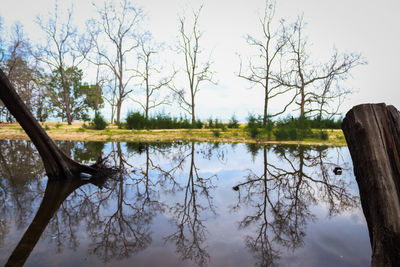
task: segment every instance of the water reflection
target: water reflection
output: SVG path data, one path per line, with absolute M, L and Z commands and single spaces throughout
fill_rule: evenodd
M 339 164 L 346 172 L 351 166 L 345 166 L 340 149 L 321 147 L 283 146 L 231 145 L 184 143 L 102 143 L 60 142 L 60 146 L 75 159 L 87 163 L 94 162 L 100 156 L 106 157 L 111 165 L 118 166 L 121 171 L 106 181 L 89 183 L 81 180 L 68 182 L 46 180 L 39 155 L 30 142 L 18 141 L 0 141 L 0 198 L 2 214 L 0 218 L 0 250 L 10 233 L 11 226 L 17 228 L 22 239 L 13 241 L 14 247 L 7 251 L 9 258 L 0 259 L 11 264 L 25 262 L 29 255 L 39 258 L 33 249 L 40 239 L 48 251 L 43 257 L 53 257 L 51 251 L 55 249 L 59 256 L 69 250 L 79 254 L 83 250 L 87 264 L 111 263 L 130 266 L 134 255 L 138 259 L 148 251 L 154 251 L 155 246 L 162 246 L 177 263 L 202 266 L 218 265 L 215 261 L 217 251 L 210 242 L 217 233 L 213 226 L 226 223 L 218 217 L 228 218 L 237 222 L 240 229 L 226 229 L 241 237 L 244 251 L 248 249 L 254 259 L 246 265 L 270 266 L 278 263 L 284 251 L 293 251 L 303 246 L 307 231 L 307 224 L 318 219 L 312 210 L 312 206 L 325 206 L 329 216 L 335 216 L 349 210 L 359 209 L 358 196 L 351 179 L 344 175 L 336 177 L 331 170 Z M 235 190 L 223 191 L 229 181 L 219 179 L 220 169 L 230 169 L 246 175 L 230 186 Z M 215 203 L 215 196 L 224 195 L 226 204 Z M 153 226 L 164 220 L 168 220 L 158 229 Z M 224 210 L 229 205 L 234 212 Z M 42 257 L 41 262 L 50 262 Z
M 5 266 L 22 266 L 31 253 L 36 244 L 47 226 L 66 198 L 79 187 L 87 183 L 87 182 L 76 179 L 72 181 L 55 180 L 54 179 L 48 181 L 42 202 L 33 220 L 9 258 Z M 52 232 L 60 229 L 54 225 L 59 226 L 58 220 L 54 220 L 50 227 Z M 72 231 L 71 230 L 70 241 L 75 241 L 74 244 L 76 248 L 76 240 Z M 61 231 L 55 231 L 60 242 L 60 236 L 65 234 Z M 61 207 L 61 211 L 65 211 L 65 209 Z M 66 219 L 70 222 L 69 218 L 62 218 Z
M 202 212 L 207 211 L 215 212 L 210 191 L 214 188 L 213 181 L 217 175 L 212 175 L 208 177 L 200 177 L 199 170 L 195 162 L 195 144 L 191 143 L 189 152 L 187 156 L 190 160 L 189 174 L 186 183 L 182 185 L 184 192 L 183 198 L 179 200 L 169 207 L 169 212 L 174 216 L 172 220 L 176 226 L 177 231 L 164 238 L 168 242 L 173 242 L 182 259 L 185 260 L 189 259 L 193 260 L 201 266 L 207 265 L 210 256 L 205 247 L 206 233 L 206 228 L 203 220 L 201 216 Z M 212 151 L 210 148 L 209 153 L 203 154 L 210 159 Z M 204 205 L 198 199 L 203 198 Z
M 16 226 L 20 229 L 25 227 L 28 220 L 33 214 L 32 203 L 42 198 L 44 188 L 39 180 L 44 174 L 44 169 L 39 155 L 31 143 L 19 141 L 0 141 L 0 211 L 2 215 L 0 217 L 0 245 L 3 245 L 5 237 L 10 230 L 10 225 L 14 222 Z M 12 219 L 12 212 L 14 215 Z
M 239 227 L 245 228 L 255 224 L 257 230 L 251 235 L 246 236 L 246 245 L 258 260 L 258 266 L 270 266 L 276 264 L 283 247 L 293 251 L 303 245 L 303 240 L 306 234 L 306 226 L 309 221 L 316 220 L 309 208 L 313 205 L 324 203 L 328 206 L 330 216 L 354 208 L 359 204 L 357 196 L 351 191 L 349 181 L 341 177 L 333 176 L 331 165 L 337 165 L 329 161 L 326 147 L 286 146 L 277 146 L 269 147 L 265 146 L 261 148 L 263 155 L 263 172 L 258 174 L 250 170 L 242 182 L 232 188 L 238 192 L 238 203 L 232 208 L 237 211 L 241 206 L 254 207 L 251 213 L 245 216 L 240 222 Z M 259 147 L 253 145 L 248 148 L 254 157 L 259 152 Z M 277 160 L 273 161 L 267 160 L 270 149 Z

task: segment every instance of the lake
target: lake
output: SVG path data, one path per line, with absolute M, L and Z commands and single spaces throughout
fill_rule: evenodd
M 371 253 L 368 231 L 360 203 L 357 185 L 353 174 L 351 158 L 347 147 L 260 145 L 248 144 L 186 143 L 136 143 L 58 142 L 59 146 L 74 159 L 86 163 L 94 163 L 100 155 L 106 157 L 109 165 L 118 167 L 121 171 L 104 181 L 93 182 L 86 177 L 72 181 L 48 181 L 41 160 L 31 142 L 3 140 L 0 144 L 0 264 L 24 264 L 28 266 L 253 266 L 369 266 Z M 344 170 L 337 176 L 333 171 L 338 165 Z

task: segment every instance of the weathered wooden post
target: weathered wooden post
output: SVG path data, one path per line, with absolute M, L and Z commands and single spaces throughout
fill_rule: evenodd
M 366 104 L 355 106 L 347 113 L 342 125 L 343 131 L 353 160 L 354 172 L 359 188 L 363 211 L 367 221 L 372 250 L 372 261 L 371 266 L 400 266 L 400 113 L 395 107 L 387 105 L 383 104 Z

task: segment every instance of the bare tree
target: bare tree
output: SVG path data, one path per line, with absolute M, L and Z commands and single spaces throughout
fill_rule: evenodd
M 295 103 L 299 106 L 300 113 L 300 117 L 304 117 L 307 115 L 314 115 L 318 111 L 322 114 L 323 107 L 329 102 L 352 92 L 350 90 L 344 90 L 333 92 L 335 88 L 331 86 L 333 82 L 337 82 L 345 80 L 350 76 L 350 71 L 355 67 L 366 63 L 360 54 L 353 53 L 347 54 L 346 53 L 340 54 L 335 50 L 328 62 L 321 64 L 316 64 L 311 62 L 307 38 L 303 33 L 305 25 L 302 15 L 292 26 L 290 36 L 288 40 L 290 57 L 288 61 L 287 70 L 279 74 L 277 80 L 284 86 L 288 88 L 295 88 L 297 93 L 297 98 Z
M 135 7 L 127 0 L 118 0 L 120 1 L 105 2 L 102 7 L 92 4 L 96 7 L 99 16 L 99 20 L 90 20 L 88 23 L 88 31 L 90 32 L 92 44 L 94 48 L 94 57 L 87 57 L 91 62 L 109 69 L 113 74 L 115 78 L 116 88 L 111 91 L 113 95 L 108 100 L 112 100 L 111 105 L 116 107 L 116 123 L 120 123 L 121 119 L 121 110 L 123 102 L 133 90 L 128 86 L 133 76 L 127 73 L 126 61 L 129 55 L 133 54 L 134 50 L 139 46 L 138 35 L 138 27 L 140 22 L 143 18 L 143 11 Z M 99 60 L 92 59 L 97 57 Z
M 330 119 L 339 113 L 339 110 L 346 97 L 354 91 L 350 88 L 342 87 L 341 82 L 346 80 L 351 76 L 349 72 L 351 68 L 357 65 L 361 65 L 366 64 L 366 60 L 362 59 L 360 54 L 339 54 L 336 49 L 335 49 L 329 62 L 324 65 L 324 72 L 328 73 L 333 72 L 325 79 L 321 80 L 318 84 L 318 92 L 314 97 L 314 101 L 317 105 L 316 115 L 320 118 L 324 117 Z M 337 61 L 344 66 L 341 70 L 332 70 L 337 65 Z
M 0 35 L 1 33 L 0 38 L 0 65 L 4 58 L 4 48 L 3 31 L 3 19 L 0 15 Z
M 20 96 L 31 112 L 36 113 L 38 119 L 42 121 L 45 119 L 48 108 L 47 101 L 47 95 L 42 93 L 46 90 L 46 79 L 43 71 L 38 64 L 37 60 L 32 59 L 31 52 L 31 46 L 29 41 L 24 32 L 22 24 L 18 23 L 15 23 L 10 30 L 8 41 L 5 46 L 6 50 L 6 56 L 7 60 L 5 60 L 2 67 L 5 72 L 7 77 L 15 88 Z M 7 113 L 6 117 L 9 117 L 8 111 Z
M 279 72 L 279 60 L 285 50 L 284 49 L 288 42 L 285 32 L 285 27 L 282 21 L 276 30 L 272 29 L 274 18 L 276 5 L 274 1 L 267 0 L 265 3 L 264 15 L 259 20 L 262 31 L 262 37 L 258 39 L 250 35 L 246 35 L 246 42 L 252 47 L 256 49 L 258 53 L 248 59 L 247 68 L 246 72 L 243 71 L 242 66 L 242 60 L 240 57 L 240 67 L 238 76 L 248 81 L 253 87 L 256 86 L 261 87 L 264 91 L 263 125 L 265 126 L 270 118 L 277 116 L 285 112 L 294 99 L 294 97 L 286 104 L 284 106 L 282 110 L 274 114 L 269 114 L 268 110 L 270 100 L 275 97 L 286 93 L 293 89 L 289 87 L 283 87 L 282 84 L 276 82 L 274 78 L 273 71 Z
M 31 91 L 29 87 L 33 75 L 31 75 L 33 70 L 29 68 L 27 60 L 29 47 L 29 43 L 24 33 L 22 24 L 18 23 L 15 23 L 10 31 L 10 35 L 7 42 L 4 43 L 4 54 L 6 57 L 2 65 L 7 77 L 16 89 L 27 106 L 31 109 L 30 103 L 32 90 Z M 10 112 L 6 111 L 6 117 L 9 118 L 9 113 Z
M 161 45 L 155 44 L 151 41 L 151 36 L 147 36 L 143 36 L 140 40 L 140 47 L 141 49 L 138 55 L 138 63 L 137 68 L 133 70 L 135 77 L 141 79 L 141 87 L 143 87 L 145 91 L 145 101 L 139 101 L 132 98 L 132 100 L 140 105 L 144 110 L 146 119 L 148 118 L 150 110 L 162 105 L 170 104 L 171 102 L 168 95 L 161 95 L 160 92 L 162 88 L 167 88 L 176 74 L 176 70 L 169 76 L 160 77 L 157 81 L 153 81 L 153 79 L 157 79 L 156 76 L 160 74 L 162 69 L 154 62 L 154 56 L 161 50 Z
M 60 107 L 65 113 L 68 124 L 72 124 L 73 117 L 71 113 L 72 106 L 71 99 L 73 92 L 69 86 L 68 78 L 65 71 L 69 68 L 74 69 L 85 59 L 78 47 L 79 42 L 78 38 L 77 29 L 72 22 L 72 17 L 73 13 L 72 9 L 67 9 L 66 18 L 64 19 L 60 17 L 61 13 L 56 2 L 54 12 L 45 17 L 41 16 L 37 17 L 37 22 L 46 35 L 45 43 L 39 46 L 35 52 L 35 57 L 47 65 L 52 72 L 59 74 L 61 83 L 61 92 L 63 103 L 60 103 Z
M 209 59 L 203 62 L 200 62 L 200 56 L 202 52 L 200 46 L 200 42 L 203 32 L 199 30 L 199 17 L 202 9 L 202 5 L 198 10 L 193 12 L 193 23 L 190 28 L 190 30 L 187 30 L 187 22 L 185 16 L 180 17 L 180 30 L 179 28 L 180 38 L 178 48 L 178 53 L 182 54 L 185 60 L 184 73 L 187 77 L 188 84 L 186 89 L 179 89 L 174 86 L 170 87 L 175 93 L 179 101 L 180 106 L 191 115 L 192 123 L 195 123 L 196 119 L 195 112 L 195 98 L 200 89 L 199 86 L 203 81 L 208 81 L 214 84 L 213 77 L 214 72 L 210 69 L 212 63 Z M 188 98 L 185 93 L 190 93 Z

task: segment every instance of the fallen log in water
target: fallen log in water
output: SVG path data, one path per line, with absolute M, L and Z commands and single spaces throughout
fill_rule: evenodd
M 364 104 L 353 107 L 346 115 L 342 127 L 352 157 L 354 168 L 354 172 L 359 188 L 363 211 L 367 221 L 372 250 L 372 266 L 400 266 L 400 113 L 395 107 L 382 104 Z
M 27 107 L 18 95 L 16 91 L 2 70 L 0 68 L 0 99 L 25 131 L 37 149 L 43 161 L 46 172 L 49 177 L 65 177 L 69 178 L 76 177 L 76 174 L 83 173 L 87 173 L 93 175 L 97 172 L 95 167 L 81 164 L 75 161 L 70 158 L 58 148 L 52 139 L 48 135 L 33 116 Z

